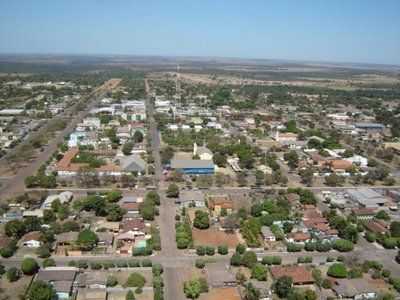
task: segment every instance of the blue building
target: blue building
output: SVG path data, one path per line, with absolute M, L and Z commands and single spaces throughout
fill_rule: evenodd
M 185 174 L 192 175 L 201 175 L 214 174 L 215 170 L 215 166 L 212 160 L 204 160 L 182 159 L 174 159 L 172 160 L 171 161 L 171 169 L 179 171 Z

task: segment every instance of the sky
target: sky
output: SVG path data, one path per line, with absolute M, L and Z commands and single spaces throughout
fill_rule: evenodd
M 201 56 L 280 59 L 317 61 L 379 63 L 400 65 L 400 0 L 224 0 L 0 0 L 0 53 L 80 54 L 166 55 L 171 56 Z

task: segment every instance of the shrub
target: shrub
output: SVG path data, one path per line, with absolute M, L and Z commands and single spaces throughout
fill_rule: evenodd
M 266 281 L 267 279 L 267 275 L 268 271 L 266 267 L 263 265 L 259 263 L 256 263 L 252 268 L 251 273 L 251 277 L 256 279 L 259 281 Z
M 21 271 L 26 275 L 32 275 L 36 273 L 38 271 L 39 267 L 39 266 L 35 259 L 31 258 L 26 258 L 22 261 L 21 266 Z
M 143 291 L 142 287 L 138 287 L 135 289 L 135 293 L 138 294 L 142 294 L 143 292 Z
M 102 268 L 102 264 L 97 262 L 91 262 L 90 264 L 90 268 L 93 270 L 100 270 Z
M 21 273 L 20 270 L 15 267 L 12 267 L 7 270 L 6 275 L 7 279 L 11 282 L 15 282 L 16 281 L 21 277 Z
M 317 242 L 316 245 L 316 250 L 319 252 L 326 252 L 330 251 L 332 247 L 331 244 L 332 243 L 326 242 Z
M 128 261 L 128 263 L 129 267 L 136 268 L 136 267 L 140 267 L 140 262 L 137 260 L 132 260 Z
M 88 263 L 86 261 L 82 260 L 79 260 L 77 264 L 78 268 L 83 269 L 87 269 L 88 267 Z
M 106 282 L 106 286 L 109 287 L 116 287 L 114 286 L 118 285 L 118 280 L 115 276 L 111 275 L 110 274 L 107 278 Z
M 143 275 L 135 272 L 130 274 L 125 284 L 125 287 L 143 287 L 146 282 L 146 280 Z
M 275 265 L 281 265 L 282 261 L 282 258 L 278 256 L 273 256 L 273 259 L 272 264 Z
M 204 256 L 206 253 L 206 248 L 203 246 L 198 246 L 196 249 L 196 254 L 200 256 Z
M 302 249 L 302 247 L 303 246 L 292 243 L 288 243 L 287 246 L 287 251 L 290 252 L 300 252 Z
M 206 249 L 206 254 L 210 256 L 213 256 L 215 253 L 215 248 L 210 246 L 207 246 Z
M 345 265 L 341 263 L 336 263 L 332 265 L 331 265 L 328 270 L 327 273 L 329 276 L 337 278 L 346 278 L 347 276 L 347 270 Z
M 243 255 L 243 256 L 241 260 L 241 264 L 249 268 L 252 268 L 257 262 L 257 257 L 255 253 L 251 251 L 246 251 Z
M 115 266 L 113 262 L 104 262 L 103 265 L 103 269 L 106 270 L 116 267 Z
M 54 259 L 50 258 L 47 258 L 43 260 L 42 264 L 44 268 L 54 266 L 56 266 L 56 263 Z
M 308 243 L 305 243 L 304 249 L 307 251 L 312 251 L 316 250 L 316 243 L 310 242 L 306 242 Z
M 205 266 L 205 261 L 202 259 L 196 259 L 195 264 L 196 267 L 200 269 L 203 269 Z
M 242 258 L 240 254 L 236 253 L 234 253 L 231 258 L 230 260 L 230 264 L 233 266 L 240 266 L 242 261 Z
M 387 237 L 386 239 L 385 237 L 382 243 L 383 247 L 387 249 L 392 249 L 396 248 L 397 243 L 397 239 L 395 238 L 391 238 Z
M 352 251 L 354 247 L 352 242 L 344 239 L 339 239 L 334 242 L 333 248 L 341 252 L 347 252 Z
M 144 259 L 143 261 L 142 259 L 141 266 L 144 267 L 152 267 L 152 261 L 148 259 Z
M 222 246 L 218 246 L 218 253 L 221 255 L 227 255 L 228 253 L 228 247 L 225 245 L 220 245 Z
M 244 254 L 244 253 L 246 250 L 246 246 L 242 244 L 238 244 L 236 247 L 236 252 L 240 254 Z
M 152 269 L 153 276 L 160 276 L 163 272 L 163 268 L 161 264 L 157 263 L 158 264 L 153 264 Z

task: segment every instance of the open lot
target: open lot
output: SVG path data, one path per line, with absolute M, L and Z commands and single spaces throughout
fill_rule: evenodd
M 239 239 L 236 233 L 229 234 L 223 231 L 217 229 L 199 230 L 194 228 L 192 231 L 193 236 L 195 245 L 204 245 L 213 246 L 226 245 L 230 248 L 235 248 L 239 243 Z

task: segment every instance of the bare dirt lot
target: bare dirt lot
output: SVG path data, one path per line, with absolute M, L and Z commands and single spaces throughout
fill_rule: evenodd
M 213 246 L 226 245 L 230 248 L 235 248 L 239 243 L 239 239 L 236 233 L 229 234 L 224 232 L 217 229 L 213 229 L 201 230 L 193 228 L 192 232 L 195 246 L 201 245 L 206 246 Z
M 207 293 L 206 294 L 202 294 L 199 299 L 202 300 L 220 300 L 224 299 L 235 300 L 240 300 L 241 298 L 236 287 L 229 287 L 227 288 L 216 288 L 211 290 Z
M 0 288 L 3 289 L 2 298 L 5 299 L 13 300 L 17 300 L 21 299 L 20 296 L 23 296 L 30 283 L 33 277 L 29 276 L 25 276 L 21 277 L 18 281 L 14 282 L 9 282 L 6 277 L 7 276 L 3 276 L 3 277 L 0 281 Z

